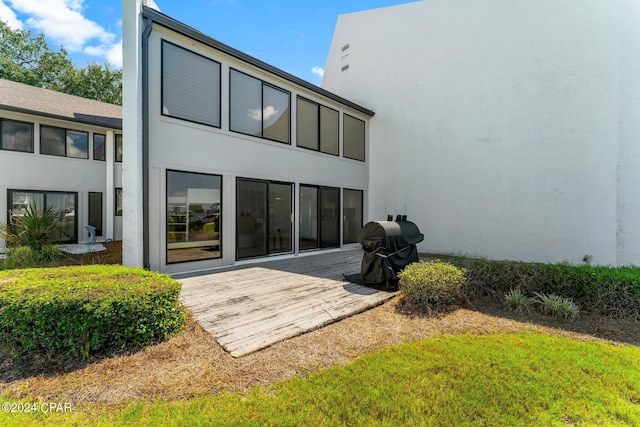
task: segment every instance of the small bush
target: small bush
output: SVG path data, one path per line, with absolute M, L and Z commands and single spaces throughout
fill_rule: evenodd
M 16 269 L 40 267 L 48 266 L 54 261 L 62 258 L 66 255 L 53 245 L 49 244 L 50 245 L 44 245 L 36 250 L 29 246 L 13 246 L 7 249 L 6 258 L 0 264 L 0 270 L 7 269 Z
M 510 290 L 506 295 L 505 293 L 504 303 L 510 308 L 515 311 L 519 313 L 523 313 L 528 311 L 533 302 L 532 298 L 528 297 L 522 293 L 519 289 L 515 288 Z
M 579 315 L 579 308 L 574 302 L 569 299 L 552 294 L 548 295 L 536 293 L 536 302 L 540 304 L 542 310 L 545 314 L 549 314 L 555 317 L 561 318 L 574 319 Z
M 451 304 L 460 296 L 460 289 L 465 280 L 464 270 L 458 268 L 450 263 L 437 261 L 425 262 L 424 261 L 408 265 L 398 276 L 400 280 L 400 289 L 408 304 L 416 307 L 427 306 L 437 306 Z
M 17 355 L 32 351 L 52 354 L 65 353 L 73 357 L 86 359 L 91 354 L 111 352 L 143 347 L 164 340 L 181 329 L 185 320 L 185 312 L 178 300 L 181 285 L 166 275 L 128 267 L 91 265 L 83 266 L 16 270 L 0 272 L 0 336 L 4 340 L 0 351 Z

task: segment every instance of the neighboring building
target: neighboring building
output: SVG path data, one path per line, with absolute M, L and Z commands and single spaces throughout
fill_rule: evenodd
M 591 257 L 593 263 L 617 265 L 640 264 L 640 2 L 629 0 L 430 0 L 339 16 L 323 78 L 322 87 L 377 111 L 369 122 L 369 218 L 383 218 L 390 212 L 406 213 L 426 236 L 419 249 L 424 252 L 470 255 L 499 259 L 580 263 Z
M 0 210 L 3 214 L 0 221 L 6 222 L 11 220 L 11 216 L 20 215 L 29 204 L 37 208 L 52 206 L 59 217 L 59 229 L 53 237 L 59 243 L 85 242 L 90 239 L 84 225 L 96 226 L 97 241 L 122 239 L 121 203 L 122 173 L 122 132 L 121 107 L 0 79 Z M 4 241 L 0 240 L 0 247 L 4 247 Z
M 293 256 L 303 252 L 353 247 L 364 219 L 368 218 L 368 122 L 373 112 L 225 45 L 159 12 L 152 1 L 123 2 L 124 84 L 124 158 L 125 163 L 123 260 L 125 264 L 142 266 L 169 273 L 203 270 L 276 255 Z

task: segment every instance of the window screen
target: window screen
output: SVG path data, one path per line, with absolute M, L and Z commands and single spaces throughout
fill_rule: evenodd
M 220 63 L 165 41 L 162 45 L 162 114 L 169 116 L 220 128 Z

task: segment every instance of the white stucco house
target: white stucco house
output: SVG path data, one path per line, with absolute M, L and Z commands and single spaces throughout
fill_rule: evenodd
M 121 107 L 0 79 L 0 210 L 3 214 L 0 221 L 7 223 L 15 216 L 20 216 L 29 204 L 35 208 L 52 207 L 58 216 L 59 230 L 52 236 L 56 243 L 76 243 L 89 241 L 89 234 L 84 225 L 95 226 L 96 241 L 117 240 L 122 239 L 122 130 Z M 0 238 L 0 249 L 4 249 L 4 241 Z
M 406 212 L 426 236 L 419 248 L 423 252 L 470 255 L 498 259 L 580 263 L 586 258 L 597 264 L 640 264 L 640 2 L 629 0 L 429 0 L 339 16 L 321 86 L 377 112 L 369 121 L 369 218 L 384 218 L 388 212 Z
M 356 245 L 356 237 L 368 212 L 368 124 L 372 111 L 236 50 L 160 12 L 151 1 L 123 2 L 123 82 L 124 186 L 123 263 L 170 273 L 204 270 L 268 257 L 293 256 L 310 251 L 335 250 Z
M 123 263 L 171 273 L 202 270 L 260 259 L 353 247 L 360 227 L 369 220 L 385 219 L 388 214 L 406 214 L 426 235 L 420 251 L 518 260 L 623 265 L 640 261 L 640 6 L 631 0 L 429 0 L 339 16 L 320 88 L 236 50 L 160 12 L 152 0 L 123 1 L 124 97 L 124 202 Z

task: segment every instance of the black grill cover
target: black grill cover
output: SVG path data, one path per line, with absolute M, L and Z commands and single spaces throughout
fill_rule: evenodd
M 424 239 L 417 226 L 412 221 L 374 221 L 366 224 L 359 233 L 358 241 L 362 246 L 364 252 L 361 268 L 362 282 L 368 284 L 377 284 L 396 280 L 396 275 L 408 264 L 419 261 L 416 245 Z

